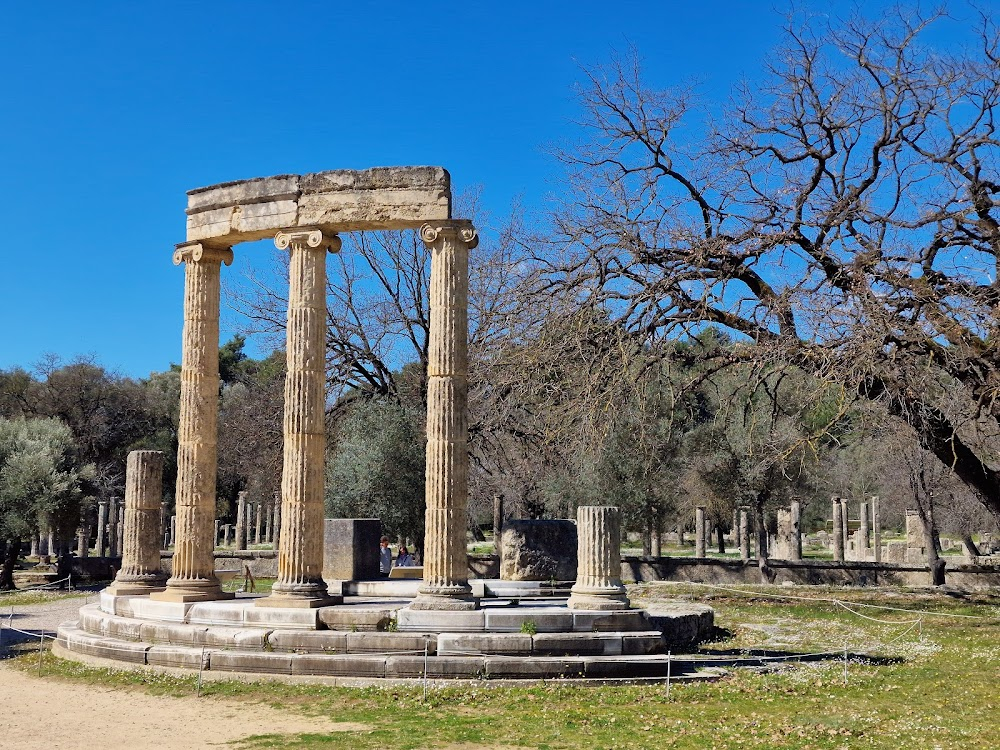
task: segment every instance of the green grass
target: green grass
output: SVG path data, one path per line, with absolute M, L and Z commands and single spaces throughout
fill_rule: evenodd
M 706 650 L 770 649 L 799 652 L 851 650 L 900 660 L 882 665 L 856 661 L 849 664 L 846 686 L 842 659 L 768 671 L 741 669 L 714 683 L 675 684 L 668 695 L 663 685 L 585 687 L 553 682 L 511 688 L 482 683 L 430 690 L 426 703 L 418 686 L 347 689 L 276 684 L 245 684 L 233 681 L 204 683 L 202 699 L 230 698 L 372 726 L 375 731 L 278 737 L 263 734 L 240 747 L 337 748 L 539 748 L 796 748 L 814 750 L 841 748 L 964 748 L 984 746 L 995 735 L 1000 671 L 1000 598 L 980 594 L 957 598 L 915 590 L 872 590 L 746 587 L 748 596 L 689 584 L 648 584 L 630 589 L 638 607 L 661 600 L 705 601 L 717 609 L 717 624 L 732 635 L 706 646 Z M 42 672 L 49 677 L 169 695 L 193 695 L 197 679 L 98 669 L 46 657 Z M 773 599 L 765 594 L 840 598 L 872 620 L 864 618 L 830 602 Z M 922 612 L 919 627 L 910 613 L 859 608 L 859 604 L 887 605 Z M 14 660 L 28 670 L 37 670 L 37 655 L 29 654 Z M 991 619 L 939 617 L 957 613 Z
M 83 598 L 94 595 L 92 591 L 41 590 L 27 591 L 0 592 L 0 613 L 5 607 L 16 606 L 22 606 L 42 604 L 66 599 Z
M 255 580 L 255 591 L 252 593 L 265 594 L 270 594 L 272 586 L 276 579 L 274 578 L 267 578 L 257 577 Z M 244 576 L 240 575 L 233 579 L 223 583 L 223 591 L 234 592 L 244 589 L 245 581 Z

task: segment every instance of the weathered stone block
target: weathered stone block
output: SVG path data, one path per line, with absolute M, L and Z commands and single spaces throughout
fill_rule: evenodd
M 486 609 L 486 630 L 493 632 L 506 632 L 519 633 L 526 624 L 533 626 L 535 632 L 562 632 L 573 629 L 573 614 L 566 610 L 554 611 L 550 608 L 528 608 L 518 607 L 507 609 Z
M 467 654 L 530 654 L 532 650 L 532 638 L 531 634 L 513 633 L 504 633 L 462 634 L 442 633 L 437 640 L 438 653 Z
M 542 655 L 618 655 L 622 653 L 622 635 L 618 633 L 540 633 L 533 636 L 533 652 Z
M 328 631 L 287 631 L 274 631 L 268 636 L 267 644 L 276 651 L 332 652 L 346 653 L 347 649 L 347 634 Z
M 237 652 L 218 651 L 211 654 L 210 666 L 213 671 L 253 672 L 275 674 L 291 674 L 293 657 L 289 654 L 271 653 Z
M 147 651 L 147 663 L 151 665 L 170 667 L 179 667 L 193 669 L 198 669 L 209 666 L 209 652 L 199 648 L 172 646 L 154 645 Z
M 643 610 L 610 611 L 576 610 L 572 613 L 574 618 L 573 630 L 579 632 L 591 632 L 595 631 L 606 632 L 639 631 L 650 629 Z
M 540 657 L 529 659 L 494 656 L 486 658 L 485 665 L 487 678 L 498 679 L 548 679 L 581 677 L 584 672 L 584 664 L 583 659 L 564 658 L 559 659 Z
M 386 676 L 386 656 L 329 655 L 298 654 L 291 657 L 292 673 L 306 675 L 373 677 L 380 678 Z
M 479 632 L 485 629 L 485 614 L 483 610 L 463 611 L 428 610 L 417 610 L 405 607 L 397 611 L 397 626 L 399 631 L 442 632 Z
M 501 564 L 500 579 L 505 580 L 546 580 L 568 581 L 577 579 L 577 533 L 576 524 L 569 520 L 536 520 L 512 519 L 505 522 L 501 538 Z
M 636 633 L 623 634 L 622 639 L 622 655 L 640 655 L 661 653 L 664 651 L 665 641 L 663 634 L 658 632 Z
M 411 633 L 389 632 L 370 632 L 366 633 L 346 633 L 348 653 L 385 653 L 406 651 L 413 652 L 423 652 L 426 646 L 429 654 L 437 653 L 437 637 L 433 635 Z
M 249 625 L 258 625 L 270 628 L 288 628 L 292 629 L 301 628 L 316 629 L 318 625 L 318 609 L 303 608 L 299 609 L 256 607 L 250 607 L 245 610 L 244 615 L 245 623 Z
M 382 528 L 380 519 L 350 519 L 328 518 L 324 520 L 324 557 L 323 578 L 329 580 L 358 580 L 375 579 L 379 577 L 379 543 Z
M 654 677 L 666 677 L 670 671 L 670 666 L 666 657 L 656 656 L 646 657 L 636 656 L 628 659 L 617 659 L 598 657 L 590 657 L 584 660 L 585 676 L 591 678 L 631 678 Z
M 330 630 L 353 631 L 386 631 L 395 612 L 390 609 L 373 609 L 353 607 L 327 607 L 319 609 L 319 620 L 322 625 Z

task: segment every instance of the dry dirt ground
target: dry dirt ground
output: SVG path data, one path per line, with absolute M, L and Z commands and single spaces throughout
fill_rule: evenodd
M 84 685 L 43 678 L 19 671 L 0 661 L 0 747 L 21 750 L 66 750 L 102 748 L 109 750 L 187 750 L 216 747 L 253 735 L 343 731 L 368 731 L 370 727 L 316 718 L 287 714 L 260 704 L 246 707 L 234 701 L 148 695 L 122 689 L 95 688 Z M 0 616 L 4 623 L 26 631 L 53 633 L 59 622 L 70 618 L 84 600 L 76 599 L 15 608 L 12 620 L 8 609 L 0 601 Z M 5 640 L 14 633 L 4 631 Z

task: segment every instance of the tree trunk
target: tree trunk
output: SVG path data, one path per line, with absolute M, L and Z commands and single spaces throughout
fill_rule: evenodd
M 717 536 L 718 550 L 719 554 L 724 554 L 726 550 L 725 545 L 724 532 L 721 525 L 716 527 Z
M 16 567 L 19 555 L 21 543 L 19 539 L 8 539 L 3 561 L 2 568 L 0 568 L 0 590 L 10 590 L 14 589 L 14 584 L 13 573 Z
M 973 558 L 978 557 L 982 554 L 972 538 L 971 534 L 967 532 L 963 532 L 961 538 L 967 557 L 971 557 Z

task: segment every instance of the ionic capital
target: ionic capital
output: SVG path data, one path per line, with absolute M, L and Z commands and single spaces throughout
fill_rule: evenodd
M 173 255 L 173 261 L 176 266 L 186 262 L 216 262 L 231 265 L 234 256 L 231 248 L 207 247 L 197 242 L 191 242 L 178 244 Z
M 469 220 L 458 220 L 444 224 L 424 224 L 420 229 L 420 236 L 424 243 L 431 246 L 441 238 L 450 238 L 454 241 L 460 241 L 468 246 L 469 251 L 478 245 L 478 233 Z
M 324 238 L 322 229 L 305 227 L 292 230 L 282 230 L 276 234 L 274 242 L 276 247 L 280 250 L 285 250 L 291 247 L 296 250 L 317 249 L 324 248 L 333 254 L 340 251 L 342 244 L 340 237 L 336 234 Z

